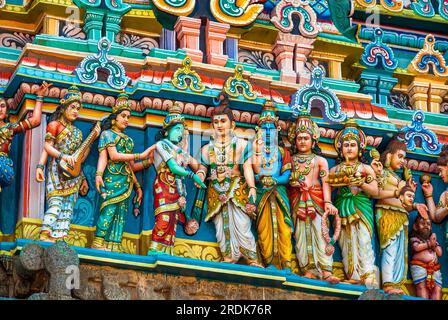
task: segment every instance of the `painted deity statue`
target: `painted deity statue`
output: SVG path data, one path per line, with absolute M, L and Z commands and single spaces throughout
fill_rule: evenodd
M 430 181 L 430 177 L 426 176 L 429 177 L 422 182 L 422 188 L 427 206 L 428 206 L 430 218 L 433 222 L 438 223 L 442 223 L 448 215 L 448 189 L 443 192 L 440 196 L 437 206 L 433 197 L 433 187 Z M 439 169 L 439 175 L 444 183 L 448 185 L 448 147 L 446 144 L 442 149 L 442 150 L 437 161 L 438 171 Z
M 290 214 L 290 206 L 286 191 L 286 186 L 289 180 L 291 169 L 290 156 L 289 151 L 278 145 L 278 118 L 275 114 L 275 108 L 269 101 L 265 105 L 258 121 L 259 128 L 257 138 L 253 145 L 254 154 L 252 157 L 252 165 L 255 175 L 257 191 L 257 208 L 256 227 L 258 235 L 258 242 L 259 252 L 263 262 L 266 266 L 283 269 L 290 270 L 291 264 L 292 245 L 291 240 L 293 225 Z
M 73 86 L 68 89 L 63 99 L 61 99 L 60 104 L 52 115 L 51 121 L 47 125 L 46 132 L 44 150 L 36 170 L 36 180 L 40 182 L 44 181 L 44 167 L 49 156 L 51 156 L 47 170 L 46 187 L 46 195 L 48 208 L 44 214 L 42 227 L 40 235 L 40 240 L 53 242 L 59 240 L 64 240 L 68 235 L 75 205 L 78 197 L 78 193 L 84 196 L 88 193 L 89 186 L 85 177 L 82 172 L 75 177 L 67 177 L 61 169 L 61 163 L 66 163 L 73 167 L 77 164 L 79 160 L 73 156 L 82 144 L 83 140 L 82 132 L 74 124 L 82 107 L 82 100 L 80 91 L 77 87 Z M 100 128 L 97 124 L 93 129 L 92 136 L 97 137 L 100 132 Z
M 197 232 L 199 225 L 198 221 L 191 219 L 187 221 L 185 213 L 187 193 L 184 180 L 185 177 L 192 178 L 200 188 L 206 188 L 200 177 L 193 172 L 185 169 L 190 163 L 196 170 L 199 166 L 199 162 L 188 154 L 188 132 L 184 118 L 181 114 L 181 107 L 176 103 L 169 109 L 169 113 L 164 120 L 162 129 L 158 137 L 159 141 L 155 145 L 154 160 L 154 164 L 157 174 L 154 184 L 153 194 L 154 196 L 154 203 L 155 225 L 152 231 L 151 240 L 149 246 L 148 255 L 158 253 L 173 254 L 177 223 L 185 225 L 184 229 L 187 235 L 191 235 Z
M 207 213 L 204 221 L 213 221 L 216 229 L 216 236 L 224 262 L 235 263 L 243 256 L 249 265 L 260 266 L 257 255 L 255 238 L 251 230 L 251 219 L 255 219 L 255 209 L 247 202 L 257 202 L 257 197 L 253 169 L 249 159 L 251 146 L 247 141 L 237 137 L 234 133 L 235 124 L 232 111 L 227 105 L 228 101 L 224 100 L 219 107 L 215 107 L 211 115 L 213 134 L 211 141 L 201 149 L 201 168 L 196 172 L 204 182 L 208 167 L 210 174 L 210 181 L 207 194 Z
M 128 126 L 131 115 L 131 110 L 127 95 L 120 93 L 111 114 L 101 122 L 102 131 L 98 145 L 99 155 L 95 182 L 97 190 L 101 195 L 100 213 L 96 225 L 95 237 L 92 244 L 92 248 L 108 251 L 122 252 L 121 242 L 131 195 L 135 186 L 134 209 L 134 215 L 138 216 L 143 194 L 142 189 L 134 173 L 149 167 L 151 163 L 149 159 L 152 149 L 148 148 L 143 153 L 133 153 L 134 145 L 133 139 L 126 135 L 125 130 Z
M 441 300 L 442 296 L 442 281 L 441 266 L 439 263 L 438 258 L 442 256 L 443 251 L 437 240 L 436 234 L 432 232 L 432 227 L 431 220 L 418 215 L 414 223 L 412 232 L 410 238 L 412 253 L 410 264 L 410 269 L 413 281 L 416 287 L 417 296 L 433 300 Z
M 14 176 L 13 162 L 9 156 L 10 149 L 13 138 L 16 134 L 23 133 L 28 130 L 30 130 L 40 125 L 41 121 L 43 98 L 46 95 L 51 84 L 44 82 L 37 91 L 36 94 L 37 95 L 36 104 L 31 117 L 16 123 L 9 122 L 8 115 L 8 107 L 5 99 L 0 97 L 0 191 L 12 183 Z
M 338 216 L 338 211 L 331 201 L 331 188 L 327 181 L 329 169 L 327 160 L 318 154 L 321 154 L 318 144 L 320 133 L 316 123 L 310 119 L 310 115 L 300 115 L 295 124 L 291 126 L 288 135 L 295 153 L 292 157 L 292 170 L 288 191 L 292 209 L 292 214 L 295 227 L 294 235 L 296 245 L 295 249 L 300 269 L 306 278 L 320 278 L 335 283 L 341 280 L 334 276 L 332 271 L 333 263 L 332 255 L 334 251 L 329 249 L 329 244 L 324 236 L 323 228 L 323 220 L 326 220 L 328 215 Z
M 400 191 L 407 183 L 415 189 L 416 185 L 413 181 L 410 173 L 404 166 L 407 148 L 405 143 L 393 138 L 379 158 L 376 152 L 372 152 L 373 158 L 371 165 L 377 175 L 378 181 L 379 192 L 376 197 L 378 200 L 375 207 L 376 211 L 375 215 L 381 253 L 381 270 L 383 289 L 388 293 L 402 294 L 403 290 L 401 288 L 407 278 L 408 222 L 408 211 L 417 208 L 424 213 L 426 206 L 419 204 L 414 204 L 409 208 L 405 208 L 400 200 Z M 403 180 L 396 172 L 404 167 L 405 178 Z
M 335 138 L 335 148 L 338 153 L 338 164 L 330 170 L 328 181 L 332 187 L 337 188 L 338 192 L 334 203 L 341 218 L 342 227 L 339 241 L 345 273 L 350 283 L 362 283 L 372 287 L 377 287 L 377 269 L 375 265 L 375 256 L 372 241 L 374 234 L 374 216 L 371 197 L 378 195 L 378 186 L 375 173 L 371 166 L 363 163 L 361 159 L 366 147 L 366 137 L 364 133 L 353 120 L 349 120 Z

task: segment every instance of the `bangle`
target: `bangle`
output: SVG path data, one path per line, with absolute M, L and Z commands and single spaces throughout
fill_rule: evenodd
M 134 161 L 139 161 L 140 159 L 140 155 L 141 154 L 137 153 L 135 154 L 134 155 Z
M 143 166 L 145 169 L 149 167 L 150 165 L 149 161 L 146 159 L 145 158 L 142 162 Z
M 396 189 L 394 192 L 394 196 L 395 198 L 399 198 L 399 193 L 400 193 L 399 189 Z
M 139 181 L 135 182 L 135 188 L 138 189 L 140 188 L 141 190 L 141 185 L 137 182 Z
M 62 159 L 65 154 L 63 152 L 59 152 L 61 153 L 59 154 L 57 159 L 60 160 Z
M 330 201 L 324 201 L 324 203 L 332 204 L 332 202 Z
M 190 171 L 188 172 L 187 173 L 187 177 L 189 178 L 193 178 L 194 174 L 194 172 Z
M 201 169 L 200 169 L 196 171 L 196 174 L 202 173 L 204 176 L 205 177 L 206 177 L 206 173 L 205 170 Z
M 250 186 L 252 187 L 249 187 L 249 189 L 256 189 L 256 190 L 258 189 L 254 186 Z
M 426 195 L 428 194 L 424 194 L 424 198 L 427 199 L 432 197 L 433 195 L 432 194 Z
M 103 177 L 103 173 L 104 172 L 98 171 L 96 172 L 96 176 L 98 176 Z
M 45 165 L 41 164 L 37 164 L 36 167 L 36 169 L 41 168 L 39 169 L 45 170 Z

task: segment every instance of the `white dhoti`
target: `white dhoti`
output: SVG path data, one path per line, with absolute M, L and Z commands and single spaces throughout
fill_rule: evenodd
M 342 227 L 339 242 L 341 248 L 344 268 L 345 273 L 349 279 L 357 280 L 358 281 L 376 277 L 377 269 L 374 263 L 375 261 L 375 257 L 372 245 L 372 239 L 369 230 L 360 219 Z M 374 285 L 377 286 L 376 279 Z
M 297 219 L 294 235 L 296 244 L 295 249 L 296 254 L 300 268 L 305 271 L 317 270 L 320 274 L 323 271 L 327 271 L 332 272 L 332 266 L 333 262 L 332 255 L 329 256 L 325 254 L 325 250 L 326 242 L 323 237 L 321 229 L 322 217 L 318 213 L 313 220 L 308 216 L 303 220 Z
M 413 282 L 416 285 L 428 279 L 428 270 L 425 268 L 421 266 L 417 265 L 412 265 L 411 263 L 410 270 L 412 276 Z M 438 286 L 442 287 L 442 275 L 440 270 L 438 270 L 433 272 L 430 276 Z
M 406 255 L 407 247 L 407 230 L 402 229 L 398 235 L 394 239 L 390 240 L 389 245 L 382 249 L 381 267 L 382 281 L 383 285 L 401 285 L 406 278 L 407 274 L 407 253 Z
M 243 210 L 234 205 L 232 201 L 228 201 L 227 204 L 222 206 L 221 213 L 215 216 L 213 220 L 216 228 L 216 237 L 223 255 L 231 257 L 232 260 L 237 261 L 242 257 L 253 260 L 257 260 L 256 246 L 256 242 L 253 234 L 251 230 L 251 220 Z

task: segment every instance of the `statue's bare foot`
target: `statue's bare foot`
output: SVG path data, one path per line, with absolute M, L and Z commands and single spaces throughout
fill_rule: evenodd
M 389 287 L 384 287 L 384 291 L 388 294 L 403 294 L 404 292 L 403 290 L 399 288 Z
M 47 242 L 51 242 L 54 243 L 55 241 L 55 239 L 51 238 L 48 234 L 44 233 L 41 233 L 39 239 L 39 241 Z
M 352 284 L 360 284 L 361 282 L 357 280 L 353 279 L 350 279 L 342 281 L 345 283 Z
M 261 264 L 256 261 L 249 261 L 248 264 L 249 266 L 253 266 L 261 268 L 264 268 Z
M 226 256 L 223 258 L 223 262 L 225 262 L 234 264 L 238 261 L 233 260 L 230 256 Z
M 337 277 L 335 276 L 331 273 L 324 273 L 322 277 L 322 279 L 331 283 L 332 284 L 336 284 L 340 282 L 341 280 Z
M 316 279 L 318 278 L 314 275 L 314 274 L 310 272 L 306 272 L 304 275 L 305 278 Z

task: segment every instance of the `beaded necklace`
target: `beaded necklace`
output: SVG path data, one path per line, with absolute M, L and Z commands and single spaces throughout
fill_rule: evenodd
M 310 173 L 311 169 L 311 163 L 315 157 L 315 154 L 311 153 L 312 154 L 303 155 L 297 154 L 293 156 L 293 176 L 294 180 L 299 181 L 304 181 L 306 176 Z M 299 166 L 300 164 L 304 165 L 304 170 L 301 170 Z
M 211 169 L 210 173 L 211 183 L 213 187 L 218 193 L 223 194 L 227 193 L 230 188 L 231 177 L 232 171 L 234 167 L 234 159 L 236 152 L 236 144 L 237 140 L 235 136 L 231 141 L 232 149 L 230 161 L 226 163 L 223 162 L 226 160 L 225 153 L 225 148 L 221 154 L 224 154 L 224 159 L 220 158 L 219 166 L 217 163 L 215 148 L 213 141 L 210 142 L 209 147 L 209 156 Z M 222 184 L 218 181 L 218 173 L 222 174 L 223 173 L 226 175 Z

